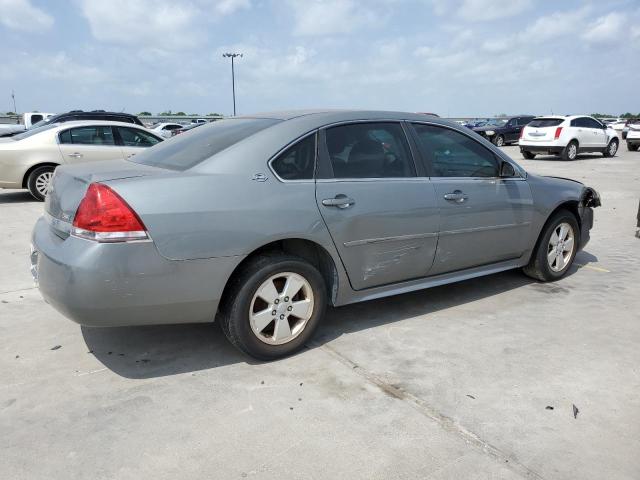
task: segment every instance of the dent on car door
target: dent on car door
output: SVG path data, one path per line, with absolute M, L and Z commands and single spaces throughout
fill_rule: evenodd
M 519 178 L 499 178 L 499 162 L 494 153 L 469 136 L 447 127 L 423 124 L 414 124 L 413 129 L 425 166 L 429 170 L 440 210 L 439 237 L 435 261 L 430 274 L 450 272 L 520 257 L 530 246 L 528 241 L 533 211 L 532 195 L 526 180 Z
M 100 125 L 98 126 L 88 126 L 76 127 L 61 131 L 58 136 L 59 148 L 65 163 L 74 163 L 105 160 L 122 159 L 122 152 L 120 148 L 116 143 L 111 126 Z
M 398 122 L 386 122 L 368 123 L 362 122 L 328 128 L 321 132 L 319 163 L 322 170 L 327 172 L 326 178 L 318 178 L 316 186 L 316 201 L 346 270 L 353 288 L 357 290 L 427 276 L 433 262 L 437 241 L 437 229 L 439 221 L 434 189 L 427 178 L 417 176 L 411 150 L 402 125 Z

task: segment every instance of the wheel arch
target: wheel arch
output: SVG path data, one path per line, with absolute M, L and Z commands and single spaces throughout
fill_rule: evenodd
M 540 228 L 537 234 L 536 241 L 532 250 L 530 260 L 538 249 L 542 236 L 546 229 L 550 221 L 555 214 L 560 211 L 563 210 L 569 211 L 575 218 L 578 225 L 578 232 L 575 233 L 578 237 L 578 245 L 580 242 L 580 238 L 582 226 L 582 219 L 579 211 L 581 202 L 577 200 L 568 200 L 559 204 L 548 214 L 546 219 Z
M 224 301 L 227 297 L 229 288 L 233 283 L 233 279 L 239 275 L 253 259 L 262 254 L 273 253 L 282 253 L 297 256 L 305 260 L 318 269 L 324 280 L 327 291 L 327 297 L 333 305 L 337 297 L 339 275 L 336 264 L 336 261 L 330 253 L 320 244 L 311 240 L 300 238 L 285 238 L 268 243 L 257 248 L 249 254 L 237 265 L 228 278 L 222 293 L 221 300 Z
M 41 162 L 31 166 L 25 173 L 23 177 L 22 184 L 22 188 L 27 188 L 28 179 L 31 173 L 36 169 L 41 167 L 50 166 L 54 168 L 55 168 L 60 165 L 59 163 L 51 162 Z

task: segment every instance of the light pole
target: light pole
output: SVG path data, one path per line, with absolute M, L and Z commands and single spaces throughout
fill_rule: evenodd
M 13 101 L 13 110 L 16 115 L 18 114 L 16 107 L 15 98 L 15 93 L 13 89 L 12 88 L 12 92 L 11 96 Z
M 231 58 L 232 74 L 232 81 L 233 103 L 233 113 L 235 117 L 236 115 L 236 111 L 235 88 L 235 82 L 234 63 L 234 59 L 237 57 L 243 57 L 243 53 L 225 53 L 221 56 Z

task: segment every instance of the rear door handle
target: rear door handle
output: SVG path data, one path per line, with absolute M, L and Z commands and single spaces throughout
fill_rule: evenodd
M 76 158 L 82 158 L 83 156 L 84 155 L 78 152 L 74 152 L 76 153 L 68 154 L 69 157 Z
M 322 205 L 327 206 L 340 208 L 342 209 L 347 208 L 355 204 L 355 200 L 343 194 L 337 194 L 334 198 L 322 199 Z
M 454 201 L 458 203 L 462 203 L 468 199 L 468 195 L 464 194 L 463 192 L 459 190 L 455 190 L 455 191 L 450 193 L 444 194 L 444 199 L 448 200 L 449 201 Z

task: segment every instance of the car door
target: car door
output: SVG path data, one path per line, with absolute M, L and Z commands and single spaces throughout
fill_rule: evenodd
M 334 126 L 320 131 L 319 177 L 316 182 L 316 201 L 354 289 L 358 290 L 427 276 L 432 265 L 437 244 L 438 212 L 434 190 L 428 178 L 418 175 L 410 146 L 402 123 L 390 122 L 360 122 Z
M 467 134 L 441 125 L 414 123 L 412 127 L 425 167 L 430 173 L 440 212 L 439 236 L 435 261 L 430 273 L 434 275 L 493 263 L 520 257 L 527 248 L 533 208 L 532 194 L 526 180 L 520 176 L 509 178 L 499 178 L 500 161 L 492 151 Z
M 150 147 L 162 141 L 161 138 L 151 133 L 141 129 L 133 127 L 127 127 L 117 126 L 116 128 L 117 139 L 121 146 L 125 158 L 129 158 L 146 148 Z
M 517 128 L 518 123 L 516 118 L 512 118 L 506 123 L 504 127 L 504 133 L 505 143 L 509 143 L 514 141 L 518 139 L 519 130 L 517 132 Z
M 607 139 L 606 130 L 602 124 L 594 119 L 593 118 L 585 117 L 585 122 L 588 127 L 590 132 L 591 142 L 591 147 L 596 148 L 603 148 L 607 146 Z
M 123 155 L 121 149 L 116 143 L 114 136 L 112 127 L 108 125 L 90 125 L 86 126 L 75 127 L 60 131 L 58 135 L 58 140 L 59 148 L 65 163 L 74 163 L 118 159 L 122 159 Z
M 578 140 L 580 148 L 589 148 L 593 146 L 593 135 L 590 128 L 588 126 L 586 117 L 579 117 L 572 120 L 570 125 L 574 130 L 574 137 Z

